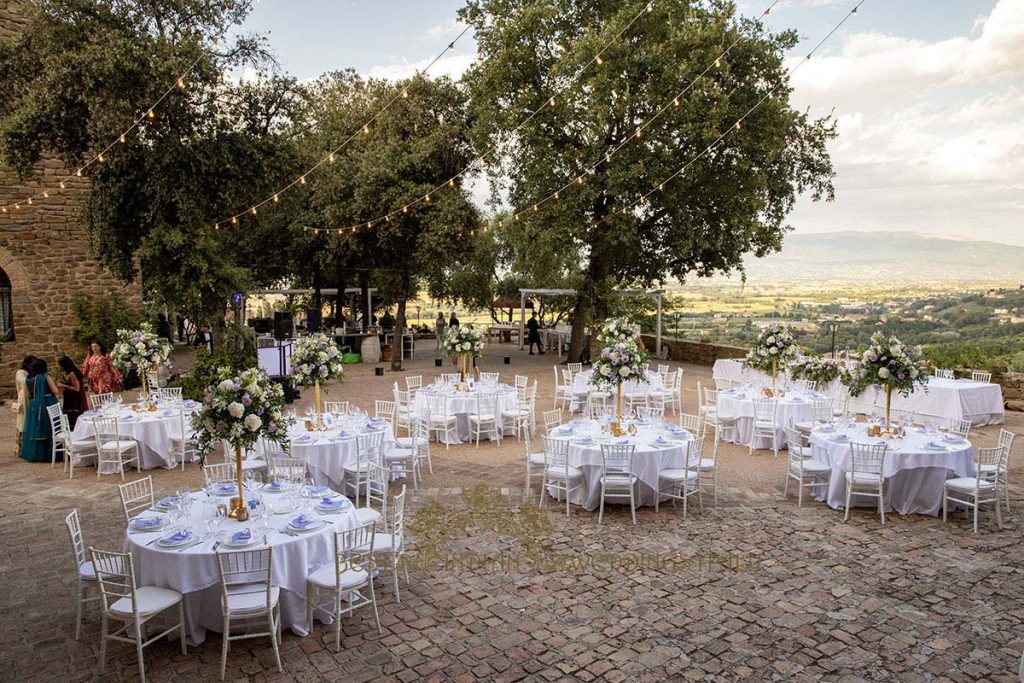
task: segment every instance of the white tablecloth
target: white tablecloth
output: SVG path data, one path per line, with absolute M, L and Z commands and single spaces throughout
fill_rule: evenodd
M 919 389 L 906 398 L 893 393 L 892 406 L 893 410 L 913 411 L 920 416 L 934 417 L 947 420 L 952 418 L 969 420 L 975 425 L 1003 424 L 1005 417 L 1004 404 L 1001 386 L 997 384 L 976 382 L 968 379 L 949 379 L 929 377 L 927 390 Z M 853 406 L 862 413 L 884 412 L 885 392 L 871 387 L 854 400 Z
M 668 431 L 653 425 L 639 425 L 635 436 L 615 438 L 601 432 L 601 423 L 589 420 L 577 420 L 552 431 L 552 438 L 570 441 L 568 460 L 569 465 L 583 469 L 584 485 L 570 496 L 570 502 L 592 511 L 600 506 L 600 478 L 603 472 L 601 443 L 631 443 L 636 445 L 632 471 L 639 479 L 636 494 L 637 505 L 655 505 L 659 473 L 665 469 L 683 467 L 687 444 L 692 436 L 680 430 L 682 436 L 674 437 Z M 615 498 L 612 503 L 628 503 L 628 499 Z M 579 438 L 591 437 L 590 443 L 578 443 Z M 652 443 L 660 436 L 668 443 L 662 444 Z M 631 421 L 624 421 L 623 428 L 628 427 Z
M 173 451 L 171 438 L 181 438 L 181 426 L 178 408 L 163 408 L 154 412 L 134 412 L 126 408 L 119 415 L 118 429 L 121 438 L 136 440 L 139 445 L 141 469 L 151 469 L 159 467 L 172 468 L 177 465 L 177 454 Z M 74 440 L 94 440 L 93 411 L 88 411 L 79 418 L 72 434 Z M 188 412 L 185 417 L 186 423 L 186 431 L 190 429 Z
M 927 390 L 920 389 L 906 398 L 898 395 L 893 395 L 892 408 L 896 410 L 913 411 L 919 415 L 944 419 L 956 418 L 969 420 L 975 425 L 1002 424 L 1005 418 L 1004 401 L 1000 385 L 992 383 L 982 383 L 964 379 L 952 380 L 930 377 Z M 714 363 L 713 374 L 714 379 L 725 379 L 742 384 L 751 383 L 756 387 L 770 385 L 770 376 L 754 369 L 744 368 L 740 360 L 720 359 Z M 852 400 L 851 409 L 863 413 L 884 412 L 885 394 L 883 390 L 870 389 Z M 834 382 L 818 390 L 835 398 L 838 383 Z M 788 381 L 788 375 L 780 372 L 781 381 Z
M 754 449 L 771 449 L 771 441 L 763 436 L 753 440 L 754 406 L 754 399 L 762 397 L 760 393 L 737 388 L 720 392 L 718 396 L 717 410 L 720 417 L 733 417 L 737 420 L 735 428 L 722 429 L 722 440 L 750 447 L 752 440 Z M 813 398 L 825 398 L 819 392 L 786 394 L 778 400 L 776 412 L 776 438 L 780 449 L 785 448 L 787 444 L 784 428 L 787 424 L 813 420 Z
M 339 491 L 343 491 L 344 470 L 346 466 L 355 465 L 357 458 L 357 433 L 367 433 L 363 425 L 346 424 L 332 429 L 310 432 L 306 430 L 301 421 L 289 430 L 291 456 L 305 460 L 309 466 L 310 474 L 317 485 L 326 486 Z M 376 427 L 384 432 L 382 453 L 386 454 L 396 446 L 394 433 L 390 424 L 386 422 L 379 422 Z M 263 443 L 258 443 L 257 452 L 263 454 Z
M 917 514 L 938 515 L 941 509 L 943 485 L 946 479 L 956 476 L 973 476 L 972 446 L 969 441 L 949 442 L 940 435 L 930 436 L 911 428 L 906 438 L 890 440 L 884 463 L 886 511 L 895 511 L 901 514 Z M 819 488 L 811 489 L 817 499 L 824 500 L 834 509 L 844 509 L 846 473 L 850 467 L 850 440 L 876 444 L 880 439 L 866 437 L 866 426 L 862 423 L 849 428 L 836 427 L 832 432 L 816 430 L 811 434 L 812 455 L 814 459 L 830 466 L 832 470 L 826 496 Z M 858 501 L 855 496 L 853 505 L 877 506 L 877 499 L 863 497 Z M 930 441 L 937 442 L 945 447 L 940 451 L 927 450 L 924 445 Z M 837 442 L 836 434 L 847 434 L 847 442 Z
M 653 371 L 647 371 L 647 382 L 636 380 L 628 380 L 622 383 L 622 391 L 624 400 L 627 395 L 641 396 L 645 397 L 652 393 L 664 392 L 664 385 L 661 375 Z M 589 392 L 599 390 L 589 383 L 593 373 L 592 369 L 576 373 L 573 377 L 573 386 L 572 390 L 573 398 L 569 409 L 574 412 L 583 409 Z
M 216 534 L 196 545 L 183 550 L 165 549 L 151 542 L 170 532 L 128 533 L 126 539 L 126 552 L 132 553 L 139 585 L 150 585 L 175 589 L 185 595 L 187 630 L 191 644 L 198 645 L 205 641 L 207 629 L 219 632 L 222 627 L 221 597 L 217 561 L 212 546 L 220 537 L 248 527 L 254 531 L 258 528 L 256 519 L 244 523 L 226 519 L 221 524 L 222 534 Z M 323 515 L 305 509 L 304 514 L 322 518 L 326 523 L 323 528 L 295 537 L 281 532 L 299 512 L 267 516 L 268 529 L 267 542 L 273 548 L 273 585 L 281 587 L 280 604 L 282 628 L 289 628 L 298 636 L 307 636 L 305 605 L 306 578 L 313 570 L 333 562 L 333 531 L 353 528 L 359 523 L 353 509 L 342 513 Z M 194 493 L 191 514 L 184 525 L 201 534 L 208 534 L 207 524 L 217 503 L 227 501 L 222 497 L 211 497 L 204 493 Z M 263 500 L 285 494 L 262 493 Z M 250 549 L 266 546 L 253 544 Z M 218 550 L 232 550 L 222 545 Z
M 417 392 L 415 402 L 415 410 L 417 414 L 428 415 L 430 397 L 441 395 L 446 398 L 448 415 L 456 418 L 455 430 L 450 430 L 440 438 L 443 443 L 460 444 L 469 438 L 469 414 L 477 411 L 478 404 L 477 397 L 480 392 L 487 393 L 497 392 L 497 408 L 500 421 L 500 412 L 513 411 L 518 408 L 519 402 L 515 388 L 505 384 L 500 384 L 495 387 L 477 387 L 471 391 L 456 391 L 449 389 L 440 389 L 431 385 L 424 387 Z M 492 432 L 488 437 L 493 440 L 497 436 Z M 511 427 L 506 427 L 505 433 L 511 433 Z

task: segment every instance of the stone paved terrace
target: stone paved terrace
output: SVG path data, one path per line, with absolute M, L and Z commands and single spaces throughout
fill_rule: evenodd
M 781 496 L 785 459 L 727 446 L 721 459 L 719 507 L 692 511 L 686 520 L 670 508 L 640 510 L 638 527 L 629 524 L 629 512 L 615 507 L 600 530 L 594 514 L 575 508 L 569 520 L 556 509 L 538 516 L 516 511 L 522 486 L 522 447 L 513 438 L 500 445 L 433 447 L 434 470 L 411 500 L 414 526 L 433 518 L 451 522 L 440 556 L 430 556 L 411 536 L 412 581 L 396 604 L 388 580 L 378 583 L 384 634 L 379 636 L 366 612 L 345 619 L 341 653 L 333 653 L 333 629 L 319 624 L 306 639 L 286 632 L 282 646 L 283 674 L 276 673 L 266 639 L 232 644 L 228 680 L 554 681 L 769 680 L 1014 681 L 1024 642 L 1024 549 L 1021 520 L 1024 467 L 1019 443 L 1012 458 L 1013 508 L 999 533 L 988 514 L 977 536 L 961 513 L 944 526 L 939 518 L 888 516 L 884 527 L 872 512 L 858 509 L 844 525 L 841 514 L 813 501 L 802 508 Z M 71 507 L 80 508 L 87 544 L 120 550 L 124 532 L 114 476 L 98 481 L 90 469 L 70 481 L 45 465 L 23 463 L 15 454 L 12 413 L 0 426 L 0 519 L 2 594 L 0 629 L 0 679 L 15 681 L 98 680 L 99 620 L 90 612 L 81 641 L 73 641 L 72 568 L 63 518 Z M 150 681 L 217 679 L 221 640 L 215 633 L 185 657 L 166 641 L 146 649 L 146 668 Z M 529 357 L 515 349 L 491 346 L 483 369 L 523 373 L 541 381 L 539 408 L 550 408 L 555 356 Z M 374 377 L 370 366 L 351 367 L 348 382 L 330 392 L 368 408 L 399 376 Z M 105 680 L 137 680 L 132 646 L 112 645 Z M 153 471 L 158 494 L 201 483 L 200 469 L 190 465 L 186 471 Z M 710 380 L 710 367 L 686 366 L 684 405 L 694 410 L 696 382 Z M 412 372 L 433 376 L 432 352 L 410 364 Z M 978 429 L 975 443 L 992 443 L 997 428 Z M 1023 433 L 1021 415 L 1009 414 L 1008 427 Z M 504 353 L 514 357 L 511 367 L 499 364 Z M 498 489 L 482 496 L 478 484 Z M 635 568 L 641 559 L 654 566 Z

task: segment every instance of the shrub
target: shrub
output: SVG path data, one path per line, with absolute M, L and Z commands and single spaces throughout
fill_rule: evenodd
M 223 337 L 212 353 L 201 347 L 195 349 L 194 363 L 191 371 L 168 384 L 182 387 L 184 397 L 199 401 L 202 400 L 204 391 L 215 379 L 220 368 L 227 367 L 237 374 L 257 366 L 257 357 L 255 337 L 252 329 L 229 322 Z
M 100 297 L 77 297 L 73 303 L 73 311 L 77 319 L 73 335 L 74 339 L 84 345 L 97 341 L 109 350 L 117 340 L 117 329 L 132 329 L 138 327 L 142 320 L 141 316 L 126 305 L 125 301 L 115 293 Z

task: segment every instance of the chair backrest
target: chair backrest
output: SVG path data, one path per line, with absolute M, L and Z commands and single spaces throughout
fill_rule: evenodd
M 205 486 L 233 481 L 235 473 L 235 464 L 228 462 L 222 463 L 204 464 L 203 471 Z
M 402 552 L 404 549 L 404 515 L 406 492 L 406 485 L 403 483 L 401 492 L 392 498 L 391 511 L 390 532 L 392 536 L 392 552 Z
M 415 376 L 409 376 L 405 378 L 406 389 L 411 391 L 418 389 L 422 387 L 422 375 Z
M 814 419 L 817 422 L 830 422 L 833 417 L 833 402 L 831 398 L 814 398 L 812 403 Z
M 812 380 L 802 379 L 798 379 L 793 382 L 793 385 L 796 390 L 808 392 L 817 390 L 817 382 Z
M 556 439 L 546 436 L 542 436 L 545 459 L 545 463 L 547 467 L 563 467 L 567 465 L 569 446 L 568 440 Z
M 390 471 L 385 467 L 371 461 L 367 466 L 366 481 L 366 507 L 378 510 L 385 525 L 387 524 L 387 495 L 390 476 Z
M 68 530 L 74 557 L 76 573 L 77 574 L 81 565 L 87 561 L 87 553 L 83 534 L 81 528 L 78 509 L 74 508 L 65 518 L 65 523 Z
M 670 366 L 666 364 L 659 364 L 657 367 L 657 374 L 658 374 L 665 378 L 669 372 Z
M 653 406 L 649 405 L 645 406 L 638 406 L 634 409 L 638 418 L 649 420 L 660 419 L 664 417 L 664 402 L 659 406 Z
M 557 409 L 553 410 L 545 411 L 542 415 L 546 432 L 548 433 L 562 423 L 562 413 L 561 409 Z
M 347 414 L 350 409 L 350 401 L 327 401 L 323 403 L 323 411 L 329 414 L 336 415 Z
M 717 407 L 718 395 L 718 389 L 713 389 L 709 387 L 703 387 L 703 404 L 707 410 L 715 411 Z
M 804 449 L 808 444 L 807 439 L 797 430 L 790 426 L 784 427 L 790 462 L 804 461 Z
M 954 433 L 958 434 L 965 438 L 968 438 L 971 430 L 972 424 L 969 420 L 965 420 L 957 418 L 950 418 L 949 423 L 949 430 Z
M 361 433 L 356 436 L 357 445 L 358 461 L 360 464 L 366 462 L 381 464 L 382 448 L 384 434 L 381 430 L 369 433 Z
M 567 364 L 567 368 L 572 375 L 582 372 L 583 368 L 582 362 L 571 362 Z
M 461 373 L 442 373 L 440 376 L 443 382 L 449 384 L 454 384 L 460 382 L 461 378 Z
M 334 546 L 336 577 L 336 591 L 341 592 L 343 574 L 347 571 L 352 570 L 365 572 L 368 578 L 374 571 L 373 551 L 374 547 L 374 521 L 369 521 L 362 525 L 342 531 L 335 531 L 334 538 Z
M 161 399 L 172 400 L 181 400 L 183 397 L 183 387 L 165 387 L 158 390 L 158 395 Z
M 574 383 L 574 377 L 572 372 L 566 368 L 562 368 L 561 371 L 561 384 L 567 387 L 572 387 Z M 556 365 L 556 380 L 557 378 L 558 369 Z
M 684 369 L 681 367 L 675 371 L 675 381 L 674 388 L 681 394 L 684 373 Z
M 717 390 L 721 391 L 733 388 L 736 384 L 736 382 L 732 380 L 723 378 L 716 378 L 714 380 Z
M 126 521 L 127 522 L 139 512 L 153 506 L 155 502 L 152 475 L 133 481 L 118 485 L 119 494 Z
M 498 414 L 497 393 L 488 393 L 478 392 L 476 398 L 476 412 L 478 416 L 487 416 L 496 418 Z
M 884 476 L 884 462 L 887 451 L 888 443 L 874 444 L 852 442 L 850 445 L 851 449 L 850 470 L 848 476 L 857 474 L 877 477 L 880 481 Z
M 496 384 L 500 383 L 500 372 L 480 372 L 480 378 L 481 382 Z
M 237 599 L 241 596 L 248 597 L 252 600 L 262 600 L 268 612 L 272 607 L 273 564 L 271 547 L 257 549 L 220 552 L 216 553 L 220 578 L 222 609 L 227 613 L 229 604 L 229 595 Z
M 448 407 L 448 398 L 442 395 L 428 394 L 427 399 L 429 418 L 442 418 L 446 420 L 449 416 Z
M 396 405 L 394 401 L 375 400 L 375 416 L 387 418 L 389 420 L 393 420 L 395 416 L 395 411 Z
M 159 365 L 151 365 L 146 371 L 147 382 L 149 390 L 154 392 L 160 389 L 159 378 Z
M 265 438 L 261 438 L 264 455 L 268 458 L 274 455 L 288 455 L 287 447 L 288 441 L 281 442 L 269 440 Z
M 51 424 L 52 433 L 54 437 L 56 437 L 61 434 L 62 430 L 61 418 L 62 410 L 60 404 L 55 404 L 46 407 Z
M 525 389 L 528 385 L 529 381 L 528 377 L 520 375 L 515 375 L 514 380 L 516 389 Z
M 991 383 L 992 374 L 991 372 L 983 371 L 972 370 L 971 375 L 972 381 L 986 383 Z
M 91 393 L 87 394 L 87 399 L 90 409 L 94 410 L 98 410 L 105 406 L 113 397 L 113 392 L 103 393 L 95 394 Z
M 933 376 L 937 378 L 950 379 L 954 379 L 954 372 L 952 369 L 934 368 L 933 372 Z
M 703 436 L 688 440 L 686 450 L 686 461 L 684 465 L 685 469 L 690 470 L 699 469 L 700 461 L 703 454 L 705 440 Z
M 105 440 L 112 440 L 120 447 L 119 419 L 115 417 L 97 417 L 92 420 L 93 431 L 97 444 L 97 449 L 102 451 L 101 446 Z
M 1000 475 L 1003 471 L 1005 456 L 1005 449 L 997 445 L 993 447 L 974 448 L 974 461 L 978 480 L 985 480 L 998 486 Z
M 304 484 L 309 476 L 308 465 L 306 460 L 285 455 L 280 455 L 268 454 L 267 458 L 268 466 L 267 464 L 268 477 L 271 481 L 278 480 Z
M 670 371 L 664 374 L 663 381 L 665 391 L 671 391 L 675 389 L 676 378 L 678 373 L 675 371 Z
M 89 552 L 100 590 L 103 607 L 105 612 L 109 613 L 113 604 L 123 598 L 129 598 L 133 615 L 138 620 L 138 609 L 139 603 L 136 597 L 136 589 L 134 565 L 130 554 L 101 551 L 90 547 Z
M 758 398 L 753 401 L 754 406 L 755 420 L 758 421 L 775 423 L 777 406 L 777 401 L 773 398 Z
M 680 413 L 679 418 L 681 427 L 695 436 L 703 436 L 704 425 L 702 416 L 690 414 Z
M 1001 428 L 999 433 L 997 442 L 998 446 L 1005 449 L 1008 458 L 1013 445 L 1015 437 L 1015 433 L 1003 428 Z
M 601 444 L 602 461 L 605 472 L 627 473 L 631 473 L 635 451 L 635 444 Z

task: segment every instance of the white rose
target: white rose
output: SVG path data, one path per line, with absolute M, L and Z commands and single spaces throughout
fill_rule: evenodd
M 218 389 L 222 391 L 233 391 L 233 382 L 230 380 L 224 380 L 218 385 Z
M 227 409 L 230 415 L 235 418 L 240 418 L 244 415 L 245 411 L 245 407 L 241 403 L 237 402 L 233 402 L 228 405 Z
M 915 368 L 911 368 L 909 372 L 910 377 L 913 379 L 917 378 L 918 374 L 919 374 L 917 369 Z
M 600 371 L 603 376 L 607 377 L 611 375 L 611 371 L 610 367 L 606 365 L 602 365 L 600 368 Z
M 774 336 L 770 336 L 766 339 L 766 343 L 771 344 L 775 343 L 775 338 Z
M 776 347 L 772 347 L 769 351 L 770 354 L 773 355 L 777 355 L 778 353 L 778 348 Z
M 879 369 L 878 374 L 879 378 L 884 379 L 889 379 L 890 373 L 887 367 L 883 367 Z
M 630 375 L 631 374 L 631 370 L 628 366 L 624 366 L 619 369 L 619 374 L 624 377 L 626 377 Z
M 262 423 L 260 417 L 254 414 L 251 414 L 246 417 L 244 421 L 245 427 L 251 431 L 255 432 L 261 427 Z

